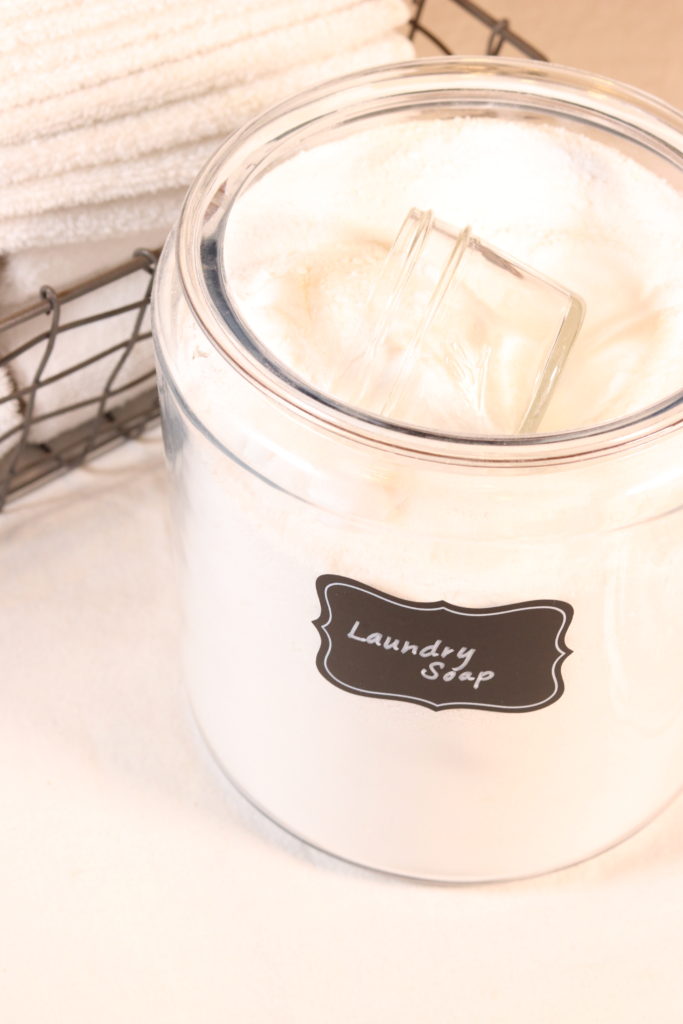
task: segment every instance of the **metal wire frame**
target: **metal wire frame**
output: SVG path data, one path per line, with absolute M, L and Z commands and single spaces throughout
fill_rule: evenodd
M 139 436 L 160 415 L 153 370 L 120 384 L 122 373 L 135 346 L 151 346 L 151 331 L 141 329 L 149 303 L 158 253 L 140 249 L 124 263 L 59 292 L 46 285 L 35 302 L 0 319 L 0 368 L 12 374 L 12 364 L 34 348 L 38 364 L 30 383 L 22 388 L 15 385 L 9 395 L 0 396 L 0 423 L 4 405 L 21 411 L 21 422 L 0 435 L 0 512 L 10 499 L 77 466 L 110 447 Z M 57 345 L 67 344 L 69 331 L 135 311 L 133 328 L 122 341 L 77 362 L 64 370 L 50 374 L 49 367 Z M 37 401 L 44 389 L 57 387 L 64 378 L 113 357 L 117 354 L 100 393 L 38 415 L 36 409 Z M 499 19 L 468 0 L 451 0 L 452 4 L 481 23 L 488 31 L 486 54 L 497 55 L 505 44 L 531 59 L 548 59 L 536 48 L 511 29 L 508 19 Z M 69 305 L 78 299 L 105 290 L 107 285 L 136 274 L 144 271 L 140 298 L 123 306 L 107 308 L 104 294 L 102 310 L 90 316 L 68 320 Z M 445 55 L 451 52 L 447 45 L 428 27 L 427 0 L 417 0 L 409 28 L 409 38 L 424 37 Z M 74 429 L 60 430 L 55 426 L 55 436 L 37 444 L 34 440 L 37 430 L 43 437 L 45 425 L 67 414 L 91 411 Z M 3 336 L 23 325 L 31 325 L 32 336 L 3 355 Z
M 523 55 L 536 60 L 547 61 L 548 59 L 544 54 L 516 32 L 511 29 L 509 20 L 497 18 L 470 0 L 451 0 L 451 2 L 485 26 L 489 31 L 486 46 L 486 54 L 492 56 L 499 55 L 504 45 L 509 45 Z M 425 8 L 428 0 L 418 0 L 410 24 L 409 38 L 414 39 L 418 36 L 426 38 L 444 54 L 451 52 L 446 44 L 425 25 Z
M 130 260 L 60 292 L 46 286 L 41 289 L 40 300 L 0 320 L 0 352 L 3 335 L 25 325 L 30 325 L 32 336 L 0 357 L 0 366 L 12 373 L 12 364 L 34 349 L 37 355 L 37 367 L 28 386 L 14 388 L 10 394 L 0 398 L 0 413 L 4 403 L 18 403 L 21 410 L 21 423 L 0 435 L 0 446 L 13 445 L 0 462 L 0 510 L 10 498 L 58 474 L 80 465 L 94 453 L 120 442 L 139 436 L 146 426 L 158 417 L 158 405 L 153 368 L 132 380 L 119 383 L 121 372 L 135 345 L 151 345 L 151 331 L 141 329 L 149 301 L 158 253 L 139 249 Z M 69 331 L 112 319 L 123 314 L 134 314 L 133 328 L 123 340 L 74 363 L 64 370 L 50 375 L 47 370 L 57 344 L 67 345 L 66 335 Z M 79 373 L 106 360 L 112 362 L 100 392 L 37 416 L 36 405 L 41 390 L 57 387 L 67 375 Z M 116 281 L 139 274 L 143 271 L 140 298 L 125 305 L 106 308 L 91 316 L 68 320 L 69 304 Z M 65 415 L 92 412 L 74 429 L 58 431 L 46 442 L 34 443 L 31 436 L 39 428 L 42 435 L 51 421 L 59 422 Z

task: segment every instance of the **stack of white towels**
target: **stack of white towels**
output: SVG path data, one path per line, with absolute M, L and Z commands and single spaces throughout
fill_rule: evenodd
M 159 246 L 178 212 L 186 186 L 223 138 L 251 116 L 310 85 L 359 69 L 411 58 L 413 51 L 404 31 L 410 12 L 403 0 L 143 0 L 0 0 L 0 75 L 4 84 L 0 121 L 0 314 L 34 297 L 43 283 L 58 287 L 126 258 L 135 248 Z M 0 368 L 0 457 L 8 422 L 19 412 L 2 394 L 25 386 L 20 360 Z M 112 341 L 83 331 L 72 351 L 76 362 L 92 348 Z M 0 360 L 11 342 L 11 335 L 0 334 Z M 98 383 L 91 377 L 81 384 L 94 392 Z M 54 425 L 58 430 L 74 424 L 73 419 Z

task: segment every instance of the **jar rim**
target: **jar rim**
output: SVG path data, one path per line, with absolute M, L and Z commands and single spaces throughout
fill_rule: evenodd
M 611 125 L 611 131 L 642 143 L 683 170 L 683 115 L 668 104 L 640 90 L 602 76 L 564 66 L 516 58 L 484 57 L 431 57 L 353 73 L 304 91 L 259 115 L 227 138 L 198 174 L 185 199 L 176 237 L 176 256 L 182 288 L 193 316 L 219 353 L 260 391 L 320 428 L 359 442 L 421 458 L 478 464 L 542 464 L 597 457 L 635 445 L 683 424 L 683 388 L 630 415 L 576 430 L 519 436 L 447 434 L 386 419 L 343 404 L 306 383 L 268 353 L 241 317 L 223 287 L 216 230 L 244 188 L 275 155 L 286 156 L 305 128 L 321 124 L 327 115 L 362 117 L 369 104 L 381 111 L 409 90 L 415 100 L 446 89 L 453 95 L 476 92 L 504 103 L 506 96 L 522 97 L 539 111 L 558 110 L 575 119 Z

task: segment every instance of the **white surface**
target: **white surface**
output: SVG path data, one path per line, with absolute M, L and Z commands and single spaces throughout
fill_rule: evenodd
M 156 436 L 123 448 L 14 504 L 0 518 L 0 808 L 3 823 L 0 850 L 0 1019 L 7 1024 L 47 1022 L 312 1022 L 330 1024 L 484 1022 L 678 1024 L 683 1016 L 680 947 L 683 900 L 683 801 L 679 800 L 642 832 L 613 851 L 575 868 L 528 882 L 462 887 L 409 882 L 356 869 L 306 848 L 258 815 L 222 779 L 197 736 L 176 671 L 176 623 L 160 443 Z

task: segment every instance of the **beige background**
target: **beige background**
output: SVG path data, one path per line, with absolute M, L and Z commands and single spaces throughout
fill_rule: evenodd
M 589 70 L 618 79 L 655 94 L 673 105 L 683 108 L 683 74 L 681 70 L 681 58 L 683 51 L 683 0 L 530 0 L 480 0 L 480 5 L 494 16 L 509 19 L 511 28 L 543 52 L 554 62 Z M 487 32 L 450 0 L 427 0 L 424 13 L 428 26 L 436 28 L 450 48 L 459 53 L 481 53 L 485 50 Z M 515 56 L 517 52 L 507 47 L 501 55 Z

